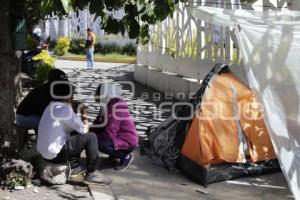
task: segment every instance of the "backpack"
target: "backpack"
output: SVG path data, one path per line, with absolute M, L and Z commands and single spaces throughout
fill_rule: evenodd
M 150 147 L 149 153 L 153 163 L 156 165 L 163 166 L 167 167 L 170 171 L 173 171 L 176 164 L 179 156 L 180 156 L 180 153 L 179 148 L 176 147 L 175 142 L 176 133 L 177 127 L 177 121 L 171 117 L 165 121 L 167 122 L 167 123 L 152 130 L 147 133 L 147 134 L 151 148 Z

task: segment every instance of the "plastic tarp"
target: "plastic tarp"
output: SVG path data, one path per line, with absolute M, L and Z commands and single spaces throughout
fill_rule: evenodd
M 300 12 L 287 10 L 259 12 L 251 10 L 231 10 L 201 6 L 191 8 L 193 15 L 197 18 L 212 24 L 234 27 L 247 74 L 250 87 L 255 90 L 262 102 L 265 110 L 265 119 L 272 141 L 275 150 L 283 172 L 296 199 L 300 199 L 300 117 L 300 16 Z

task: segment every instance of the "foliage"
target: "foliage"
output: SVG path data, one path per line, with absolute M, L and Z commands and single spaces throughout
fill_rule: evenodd
M 47 41 L 48 47 L 51 51 L 52 50 L 54 49 L 56 44 L 56 40 L 51 41 L 50 37 L 48 37 Z
M 122 47 L 118 46 L 116 43 L 110 42 L 112 43 L 97 43 L 97 45 L 95 45 L 95 53 L 103 54 L 106 55 L 104 54 L 117 53 L 121 53 Z
M 27 49 L 31 50 L 36 48 L 38 45 L 38 41 L 34 38 L 32 37 L 34 36 L 29 35 L 28 34 L 26 43 Z
M 47 80 L 48 74 L 49 71 L 54 68 L 54 58 L 50 56 L 47 50 L 43 50 L 41 53 L 34 57 L 33 58 L 34 61 L 36 61 L 35 68 L 35 78 L 38 80 L 36 81 L 42 82 Z
M 66 10 L 64 8 L 63 4 L 63 0 L 12 0 L 11 3 L 11 11 L 13 16 L 21 16 L 25 18 L 29 27 L 29 31 L 36 23 L 37 25 L 40 19 L 44 19 L 48 16 L 54 15 L 63 16 L 67 14 Z
M 135 46 L 131 43 L 129 43 L 127 44 L 123 46 L 122 46 L 121 50 L 121 54 L 134 55 L 136 55 L 137 52 L 136 47 L 137 46 Z
M 8 174 L 7 174 L 5 178 L 7 181 L 5 186 L 10 189 L 14 189 L 19 186 L 27 186 L 31 184 L 31 177 L 25 175 L 14 171 L 13 171 Z
M 83 38 L 75 38 L 71 40 L 70 45 L 69 52 L 75 54 L 84 54 L 85 52 L 85 39 Z
M 26 162 L 22 160 L 10 159 L 8 160 L 4 159 L 1 163 L 0 170 L 1 172 L 0 177 L 1 181 L 1 185 L 9 189 L 14 189 L 19 186 L 27 186 L 31 184 L 31 180 L 33 176 L 33 166 L 29 163 Z
M 95 53 L 102 54 L 106 55 L 107 54 L 115 53 L 131 55 L 136 55 L 136 47 L 133 45 L 129 43 L 129 44 L 122 46 L 116 45 L 118 44 L 111 42 L 113 43 L 97 43 L 95 46 Z
M 40 54 L 37 55 L 32 58 L 35 61 L 42 61 L 46 64 L 54 66 L 54 62 L 55 62 L 54 58 L 50 56 L 48 51 L 47 50 L 43 50 Z
M 56 44 L 54 50 L 55 54 L 59 56 L 62 56 L 68 53 L 70 46 L 70 39 L 67 37 L 61 37 L 57 39 Z
M 158 22 L 162 21 L 170 15 L 172 18 L 175 7 L 179 0 L 25 0 L 21 1 L 13 0 L 13 12 L 23 16 L 32 24 L 37 23 L 39 19 L 42 19 L 53 14 L 63 17 L 72 10 L 76 11 L 77 10 L 89 7 L 90 12 L 102 18 L 101 22 L 101 26 L 108 34 L 112 33 L 113 34 L 128 32 L 130 38 L 137 38 L 140 43 L 145 44 L 150 41 L 149 26 Z M 125 14 L 121 20 L 116 18 L 110 13 L 124 8 Z
M 107 55 L 106 54 L 116 53 L 119 54 L 136 55 L 136 46 L 130 43 L 127 44 L 123 46 L 120 46 L 115 43 L 111 42 L 112 43 L 104 43 L 96 42 L 95 47 L 95 53 Z M 81 54 L 85 54 L 85 42 L 84 38 L 75 38 L 77 39 L 72 39 L 71 42 L 69 52 L 73 54 L 77 54 L 79 55 Z
M 35 77 L 38 82 L 43 82 L 47 80 L 48 74 L 50 70 L 54 68 L 54 66 L 49 65 L 41 61 L 39 61 L 38 63 L 37 61 L 35 72 Z

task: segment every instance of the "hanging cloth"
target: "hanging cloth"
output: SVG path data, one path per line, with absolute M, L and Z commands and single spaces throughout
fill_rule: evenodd
M 242 55 L 243 61 L 250 87 L 255 91 L 263 104 L 264 112 L 264 118 L 268 128 L 272 141 L 275 150 L 283 172 L 294 195 L 296 200 L 300 200 L 300 52 L 300 12 L 287 10 L 259 12 L 251 10 L 233 10 L 201 6 L 191 8 L 192 15 L 199 19 L 215 25 L 229 26 L 234 28 Z

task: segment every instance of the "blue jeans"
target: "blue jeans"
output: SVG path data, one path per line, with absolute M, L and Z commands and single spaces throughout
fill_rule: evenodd
M 121 161 L 125 159 L 127 155 L 131 153 L 134 150 L 132 149 L 126 149 L 114 150 L 114 146 L 112 141 L 108 140 L 101 140 L 103 141 L 98 140 L 98 145 L 99 151 L 106 154 L 110 156 L 110 157 L 117 158 L 121 159 Z
M 30 129 L 34 129 L 37 130 L 38 128 L 41 117 L 42 116 L 34 115 L 25 116 L 23 115 L 18 115 L 17 113 L 16 118 L 16 124 L 19 126 Z
M 86 51 L 87 66 L 88 69 L 92 69 L 94 65 L 94 48 L 88 48 Z

